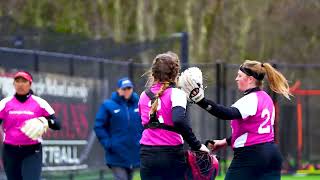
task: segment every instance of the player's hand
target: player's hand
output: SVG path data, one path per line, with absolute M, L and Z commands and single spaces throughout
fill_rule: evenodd
M 208 143 L 208 147 L 213 151 L 216 151 L 221 149 L 227 147 L 227 143 L 226 139 L 221 139 L 223 140 L 214 140 Z
M 202 88 L 198 86 L 199 87 L 195 87 L 189 94 L 189 98 L 192 102 L 197 103 L 203 99 L 204 97 L 204 92 L 203 88 Z
M 179 78 L 178 85 L 187 95 L 188 100 L 192 102 L 196 103 L 200 101 L 204 98 L 203 81 L 202 77 L 202 73 L 200 69 L 196 67 L 192 67 L 190 68 L 189 68 L 183 72 L 181 74 Z
M 43 134 L 47 131 L 48 127 L 48 122 L 46 118 L 44 117 L 40 117 L 38 118 L 34 118 L 26 121 L 24 125 L 21 129 L 21 130 L 25 135 L 34 140 L 38 140 L 37 139 L 42 137 Z
M 211 151 L 203 144 L 201 144 L 201 148 L 198 150 L 209 153 Z

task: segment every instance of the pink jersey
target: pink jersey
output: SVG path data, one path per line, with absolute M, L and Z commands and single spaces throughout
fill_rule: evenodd
M 157 113 L 159 121 L 164 124 L 173 126 L 172 117 L 172 108 L 178 106 L 185 108 L 187 104 L 186 95 L 182 90 L 175 88 L 169 88 L 164 91 L 163 95 L 160 97 L 159 102 L 158 109 Z M 144 129 L 140 143 L 144 145 L 163 146 L 173 146 L 180 145 L 184 143 L 182 136 L 180 134 L 162 129 Z M 151 107 L 151 101 L 147 95 L 143 92 L 140 97 L 139 104 L 139 110 L 141 117 L 143 126 L 149 122 L 149 114 Z M 154 93 L 158 92 L 162 84 L 156 84 L 151 87 L 151 91 Z
M 242 119 L 234 120 L 231 121 L 232 133 L 232 147 L 235 148 L 253 145 L 256 144 L 274 141 L 274 132 L 273 127 L 275 115 L 275 111 L 272 99 L 270 97 L 266 92 L 262 91 L 257 91 L 246 95 L 240 99 L 235 103 L 232 106 L 237 108 L 241 113 Z
M 27 145 L 36 144 L 42 141 L 43 139 L 33 140 L 26 136 L 21 130 L 27 120 L 38 117 L 46 117 L 54 114 L 54 110 L 51 107 L 46 101 L 39 97 L 33 95 L 28 98 L 26 102 L 23 103 L 19 101 L 13 96 L 5 98 L 0 101 L 0 119 L 3 120 L 2 127 L 3 127 L 4 135 L 3 140 L 4 138 L 4 143 L 14 145 Z

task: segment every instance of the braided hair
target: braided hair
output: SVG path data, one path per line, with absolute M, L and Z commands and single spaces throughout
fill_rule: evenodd
M 148 83 L 151 87 L 154 83 L 161 83 L 161 87 L 157 93 L 155 94 L 156 98 L 151 107 L 150 114 L 151 114 L 157 111 L 158 104 L 158 100 L 169 86 L 172 84 L 176 84 L 176 80 L 180 70 L 180 61 L 178 57 L 175 53 L 171 52 L 167 52 L 158 55 L 154 58 L 152 66 L 150 70 L 149 71 L 149 78 Z

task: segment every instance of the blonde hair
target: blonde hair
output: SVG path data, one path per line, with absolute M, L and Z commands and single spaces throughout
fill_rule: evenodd
M 262 63 L 258 61 L 247 60 L 240 66 L 249 69 L 259 75 L 265 75 L 267 76 L 267 80 L 269 84 L 271 90 L 276 93 L 281 94 L 288 99 L 290 99 L 291 94 L 289 89 L 289 85 L 287 79 L 277 70 L 269 63 Z M 262 85 L 262 80 L 257 80 L 257 85 L 261 87 Z
M 151 114 L 157 111 L 158 104 L 158 100 L 162 95 L 166 89 L 171 85 L 169 84 L 175 84 L 178 75 L 180 70 L 180 61 L 178 55 L 170 51 L 165 53 L 159 54 L 154 58 L 152 65 L 150 69 L 146 74 L 150 75 L 147 82 L 147 86 L 151 86 L 156 82 L 162 83 L 161 87 L 157 93 L 155 94 L 156 98 L 151 107 L 150 114 Z

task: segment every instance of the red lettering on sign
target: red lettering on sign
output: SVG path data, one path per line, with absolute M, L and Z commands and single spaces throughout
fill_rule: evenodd
M 55 115 L 61 122 L 62 129 L 59 131 L 48 131 L 44 137 L 44 139 L 51 139 L 76 140 L 87 139 L 89 131 L 88 112 L 88 105 L 79 103 L 69 103 L 59 102 L 58 102 L 51 103 L 52 106 L 55 111 Z

